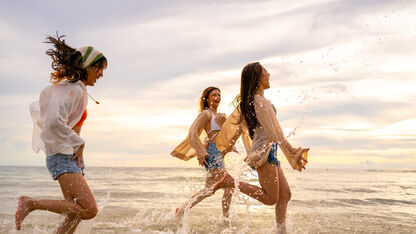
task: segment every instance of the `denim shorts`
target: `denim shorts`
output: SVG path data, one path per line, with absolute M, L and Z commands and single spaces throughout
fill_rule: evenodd
M 224 162 L 221 151 L 217 148 L 216 143 L 209 142 L 207 149 L 209 156 L 206 160 L 207 164 L 205 164 L 205 168 L 207 172 L 208 171 L 215 168 L 224 168 Z
M 81 168 L 78 167 L 78 164 L 76 159 L 74 159 L 71 163 L 71 159 L 75 154 L 70 155 L 68 154 L 63 154 L 59 153 L 54 155 L 48 156 L 46 158 L 46 164 L 49 171 L 51 175 L 54 180 L 57 180 L 59 176 L 65 173 L 80 173 L 84 175 L 83 171 L 85 167 L 83 157 L 82 160 Z
M 277 143 L 273 143 L 268 156 L 267 162 L 271 164 L 276 164 L 277 167 L 280 167 L 280 162 L 277 158 L 276 156 L 277 154 L 278 145 Z
M 277 143 L 273 143 L 269 152 L 267 160 L 267 163 L 271 164 L 275 164 L 276 166 L 280 168 L 280 161 L 278 160 L 276 155 L 277 155 L 278 144 Z M 256 168 L 254 167 L 250 167 L 254 170 L 256 170 Z

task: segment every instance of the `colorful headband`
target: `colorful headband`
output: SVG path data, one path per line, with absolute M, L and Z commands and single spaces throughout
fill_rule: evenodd
M 82 62 L 83 60 L 82 67 L 85 68 L 86 68 L 91 65 L 98 61 L 101 58 L 105 56 L 99 51 L 93 47 L 91 46 L 86 46 L 78 49 L 77 50 L 81 53 L 82 57 Z

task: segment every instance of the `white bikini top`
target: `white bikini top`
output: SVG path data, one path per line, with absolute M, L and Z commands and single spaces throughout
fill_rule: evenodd
M 208 108 L 208 109 L 211 113 L 213 115 L 211 119 L 211 123 L 210 130 L 207 134 L 211 133 L 213 131 L 220 131 L 221 129 L 221 128 L 215 120 L 216 115 Z

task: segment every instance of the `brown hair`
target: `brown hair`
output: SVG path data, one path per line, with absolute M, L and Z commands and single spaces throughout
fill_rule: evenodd
M 59 36 L 57 32 L 56 37 L 51 36 L 47 36 L 45 42 L 46 43 L 52 44 L 54 48 L 46 50 L 46 54 L 52 58 L 52 62 L 51 66 L 54 72 L 52 72 L 50 77 L 50 81 L 55 84 L 61 81 L 66 79 L 71 82 L 75 82 L 79 80 L 86 80 L 88 75 L 88 74 L 85 68 L 82 68 L 82 56 L 80 52 L 66 44 L 64 39 L 65 35 Z M 97 66 L 100 68 L 104 67 L 107 63 L 106 57 L 102 57 L 90 66 Z
M 212 91 L 217 90 L 220 92 L 221 92 L 219 88 L 215 87 L 209 87 L 205 89 L 202 94 L 200 100 L 200 111 L 202 111 L 207 108 L 208 108 L 208 99 L 209 95 Z
M 254 96 L 259 84 L 262 73 L 262 66 L 259 62 L 255 62 L 246 65 L 243 69 L 241 75 L 240 96 L 237 98 L 239 102 L 240 110 L 242 114 L 240 121 L 245 120 L 249 129 L 249 133 L 251 138 L 255 137 L 254 136 L 254 131 L 257 125 L 257 120 L 254 105 Z

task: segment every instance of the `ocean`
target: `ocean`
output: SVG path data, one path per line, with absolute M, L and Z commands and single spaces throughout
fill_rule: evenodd
M 174 209 L 181 205 L 195 192 L 203 188 L 205 181 L 205 170 L 201 168 L 158 168 L 86 167 L 85 176 L 96 198 L 99 208 L 99 212 L 95 219 L 81 222 L 76 233 L 275 233 L 276 229 L 274 206 L 267 206 L 235 190 L 231 208 L 230 223 L 223 223 L 221 207 L 222 190 L 201 202 L 187 213 L 182 221 L 173 221 Z M 287 222 L 288 233 L 416 233 L 416 171 L 404 170 L 366 170 L 308 169 L 300 173 L 284 167 L 284 171 L 292 191 L 292 198 L 288 205 Z M 19 195 L 26 195 L 39 198 L 62 199 L 59 184 L 51 179 L 46 167 L 15 167 L 1 166 L 0 171 L 0 233 L 52 233 L 63 217 L 53 213 L 42 211 L 33 211 L 25 220 L 20 232 L 14 230 L 14 215 Z M 230 174 L 246 182 L 258 184 L 256 172 L 242 164 L 231 163 Z

